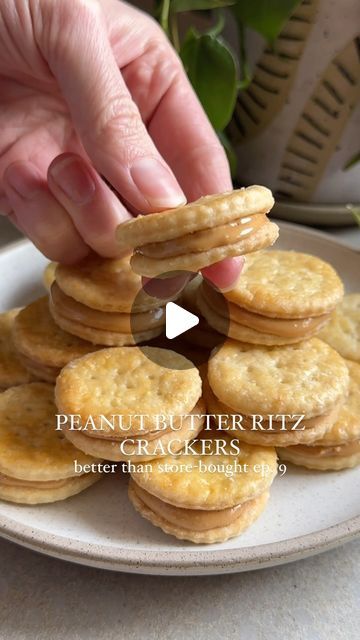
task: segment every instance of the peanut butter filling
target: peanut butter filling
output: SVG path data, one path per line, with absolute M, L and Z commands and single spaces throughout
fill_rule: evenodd
M 319 316 L 302 319 L 282 319 L 272 318 L 251 312 L 228 301 L 228 312 L 231 320 L 239 324 L 255 330 L 259 332 L 286 338 L 306 337 L 322 327 L 327 321 L 331 314 L 329 313 Z M 205 282 L 203 282 L 201 292 L 205 300 L 214 313 L 222 315 L 223 303 L 220 294 Z M 219 305 L 219 298 L 221 301 Z
M 55 309 L 65 318 L 92 328 L 107 331 L 111 331 L 128 334 L 134 332 L 138 333 L 162 326 L 165 322 L 165 307 L 154 308 L 147 311 L 132 314 L 124 312 L 104 312 L 88 307 L 65 294 L 55 282 L 51 288 L 51 299 Z
M 48 481 L 33 481 L 14 478 L 1 473 L 0 474 L 0 485 L 15 487 L 43 489 L 54 489 L 59 488 L 67 484 L 70 478 L 65 478 L 60 480 Z
M 350 456 L 355 454 L 360 453 L 360 439 L 355 441 L 351 442 L 329 447 L 315 446 L 317 445 L 311 446 L 297 445 L 289 448 L 295 452 L 306 456 L 323 457 L 339 457 Z
M 130 481 L 132 489 L 144 504 L 155 513 L 173 525 L 186 529 L 194 531 L 205 531 L 227 526 L 232 523 L 240 517 L 242 512 L 249 504 L 253 502 L 256 498 L 230 508 L 219 510 L 207 510 L 180 508 L 165 502 L 149 493 L 139 486 L 131 479 Z
M 267 221 L 265 214 L 254 214 L 233 221 L 225 224 L 191 233 L 174 239 L 161 242 L 146 244 L 136 249 L 136 252 L 148 257 L 161 259 L 168 257 L 204 252 L 214 248 L 237 243 L 241 239 L 255 232 L 263 226 Z

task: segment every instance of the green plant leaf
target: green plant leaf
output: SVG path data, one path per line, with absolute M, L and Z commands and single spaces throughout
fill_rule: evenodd
M 238 0 L 236 4 L 232 8 L 233 13 L 238 21 L 253 29 L 262 35 L 267 40 L 271 42 L 276 39 L 290 15 L 300 2 L 300 0 Z
M 225 24 L 225 18 L 224 13 L 225 12 L 220 9 L 216 12 L 215 12 L 217 16 L 217 20 L 215 22 L 206 32 L 207 35 L 216 36 L 217 36 L 223 31 Z
M 348 204 L 346 208 L 351 212 L 355 220 L 358 224 L 360 227 L 360 208 L 350 204 Z
M 222 131 L 231 119 L 235 104 L 237 91 L 238 71 L 236 60 L 234 54 L 228 46 L 220 37 L 207 34 L 199 34 L 193 29 L 188 32 L 180 51 L 180 55 L 191 82 L 206 112 L 213 127 L 218 131 Z
M 220 8 L 232 5 L 237 1 L 235 0 L 171 0 L 171 12 L 182 12 L 198 10 L 206 10 Z
M 357 152 L 345 165 L 343 169 L 344 170 L 348 170 L 352 168 L 357 165 L 360 161 L 360 152 Z

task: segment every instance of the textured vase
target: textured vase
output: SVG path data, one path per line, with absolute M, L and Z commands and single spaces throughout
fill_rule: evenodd
M 280 203 L 279 211 L 284 212 L 284 204 L 307 203 L 342 205 L 345 210 L 346 203 L 360 203 L 360 163 L 347 170 L 345 166 L 360 150 L 360 3 L 356 0 L 302 0 L 272 46 L 268 45 L 255 34 L 251 34 L 247 43 L 253 74 L 251 83 L 247 90 L 239 93 L 233 119 L 229 127 L 229 133 L 237 149 L 239 182 L 243 184 L 262 183 L 271 187 Z

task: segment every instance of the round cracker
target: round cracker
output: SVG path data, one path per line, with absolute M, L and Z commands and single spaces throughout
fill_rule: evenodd
M 47 297 L 42 297 L 21 310 L 15 318 L 13 329 L 13 337 L 14 343 L 19 352 L 31 360 L 45 366 L 61 368 L 69 362 L 94 350 L 94 346 L 88 342 L 61 329 L 54 321 L 50 313 Z
M 106 312 L 141 312 L 159 306 L 159 299 L 149 296 L 142 288 L 141 278 L 132 270 L 128 257 L 117 259 L 106 259 L 95 255 L 91 255 L 78 264 L 72 266 L 66 265 L 59 265 L 56 270 L 56 282 L 63 292 L 77 301 L 91 308 Z
M 180 429 L 175 430 L 169 429 L 164 432 L 158 431 L 158 437 L 153 438 L 149 441 L 146 433 L 135 437 L 135 442 L 139 439 L 143 441 L 148 441 L 148 450 L 154 447 L 152 454 L 145 455 L 137 454 L 137 448 L 136 444 L 126 443 L 126 452 L 122 453 L 120 449 L 120 439 L 97 438 L 91 437 L 84 432 L 77 430 L 65 430 L 65 435 L 75 447 L 90 455 L 113 461 L 125 461 L 136 462 L 149 460 L 166 456 L 168 447 L 171 447 L 171 451 L 177 452 L 183 449 L 185 442 L 191 440 L 199 434 L 204 423 L 205 417 L 205 406 L 201 400 L 194 408 L 192 413 L 200 417 L 193 420 L 189 418 L 185 418 Z
M 2 485 L 0 482 L 0 499 L 11 502 L 22 504 L 40 504 L 51 503 L 69 498 L 81 492 L 102 478 L 100 473 L 88 473 L 67 479 L 61 486 L 52 488 L 42 488 L 38 486 L 18 487 L 20 486 Z
M 3 389 L 25 383 L 30 382 L 31 378 L 29 372 L 22 363 L 13 342 L 12 335 L 12 331 L 14 320 L 20 309 L 14 309 L 0 314 L 0 389 Z
M 322 330 L 320 334 L 321 339 L 328 343 L 335 349 L 345 358 L 360 362 L 360 293 L 345 295 L 343 300 L 334 312 L 330 320 Z
M 335 406 L 330 413 L 309 420 L 307 425 L 302 425 L 306 428 L 301 429 L 299 424 L 299 429 L 291 429 L 291 423 L 287 430 L 276 430 L 276 425 L 274 431 L 258 430 L 253 430 L 247 426 L 246 415 L 242 423 L 246 428 L 232 430 L 231 433 L 235 433 L 240 440 L 253 445 L 267 446 L 272 447 L 297 445 L 298 444 L 312 444 L 324 436 L 334 423 L 338 416 L 342 406 Z M 205 399 L 207 410 L 210 415 L 221 416 L 221 424 L 228 425 L 229 429 L 233 429 L 233 420 L 227 416 L 237 415 L 233 410 L 220 402 L 213 393 L 206 381 L 204 385 Z
M 296 344 L 308 336 L 292 337 L 282 337 L 275 335 L 260 332 L 255 329 L 242 325 L 231 318 L 227 319 L 223 316 L 219 315 L 208 303 L 200 291 L 198 298 L 198 307 L 208 323 L 214 330 L 235 340 L 245 343 L 257 345 L 275 346 L 279 345 Z M 311 331 L 310 337 L 315 333 Z
M 163 330 L 163 324 L 159 327 L 138 333 L 124 333 L 98 329 L 87 326 L 79 322 L 67 318 L 61 313 L 50 302 L 50 312 L 56 324 L 64 331 L 80 339 L 80 338 L 96 346 L 112 346 L 117 347 L 135 345 L 152 339 L 160 335 Z
M 194 232 L 172 240 L 163 241 L 142 245 L 138 252 L 151 258 L 161 259 L 192 253 L 203 252 L 215 247 L 234 244 L 242 237 L 249 235 L 265 224 L 266 220 L 266 216 L 262 213 L 241 218 L 231 222 Z
M 194 202 L 176 208 L 145 216 L 139 216 L 121 224 L 117 229 L 117 239 L 121 248 L 133 248 L 154 242 L 160 242 L 184 236 L 187 234 L 221 225 L 236 219 L 246 216 L 259 213 L 268 213 L 274 204 L 274 200 L 270 190 L 261 186 L 254 185 L 250 187 L 219 194 L 205 196 Z
M 199 292 L 207 307 L 217 314 L 226 318 L 229 316 L 234 323 L 255 330 L 257 333 L 268 334 L 282 338 L 289 339 L 295 338 L 298 341 L 303 338 L 309 337 L 319 331 L 329 319 L 330 314 L 324 314 L 320 316 L 299 319 L 279 318 L 272 318 L 249 311 L 231 302 L 225 300 L 223 295 L 214 289 L 214 287 L 204 281 Z
M 99 330 L 125 334 L 137 333 L 151 330 L 165 325 L 165 307 L 161 306 L 141 313 L 104 312 L 90 308 L 63 293 L 56 282 L 52 284 L 51 291 L 51 305 L 57 310 L 59 314 L 71 321 Z
M 101 415 L 111 420 L 114 413 L 133 418 L 134 433 L 138 433 L 140 421 L 133 416 L 144 415 L 143 423 L 147 431 L 152 431 L 156 426 L 156 417 L 160 415 L 173 415 L 178 416 L 190 413 L 201 396 L 201 379 L 198 371 L 188 359 L 173 351 L 151 347 L 119 347 L 95 352 L 73 362 L 61 371 L 56 384 L 56 402 L 60 413 L 80 415 L 83 424 L 91 415 L 95 425 L 101 425 Z M 132 433 L 130 428 L 127 433 Z
M 136 273 L 149 277 L 155 277 L 164 273 L 181 270 L 192 271 L 199 271 L 205 267 L 218 262 L 226 258 L 239 256 L 260 250 L 273 244 L 278 237 L 279 231 L 276 224 L 265 219 L 263 225 L 252 233 L 235 243 L 212 248 L 206 251 L 195 253 L 191 253 L 162 259 L 150 258 L 138 252 L 134 253 L 131 259 L 131 266 Z
M 321 471 L 337 471 L 353 467 L 360 465 L 360 443 L 356 451 L 350 454 L 343 455 L 339 454 L 332 456 L 317 456 L 305 450 L 310 450 L 314 447 L 294 447 L 279 448 L 278 451 L 280 459 L 309 469 Z
M 94 463 L 95 459 L 80 452 L 65 438 L 62 432 L 56 430 L 56 408 L 54 402 L 54 386 L 40 382 L 34 382 L 9 389 L 0 395 L 0 473 L 11 477 L 29 481 L 37 481 L 58 480 L 75 476 L 74 461 L 78 460 L 80 464 Z
M 282 432 L 272 433 L 261 431 L 255 431 L 249 430 L 239 431 L 239 440 L 254 446 L 272 447 L 285 447 L 299 444 L 310 445 L 314 444 L 318 439 L 323 437 L 331 425 L 325 421 L 321 421 L 316 427 L 306 429 L 302 431 L 292 432 L 286 431 Z
M 250 346 L 228 339 L 219 350 L 213 352 L 209 362 L 208 373 L 210 386 L 219 400 L 239 413 L 247 415 L 290 414 L 303 415 L 308 418 L 329 413 L 336 404 L 342 401 L 348 390 L 349 382 L 349 373 L 345 362 L 341 356 L 324 342 L 315 337 L 297 344 L 277 347 Z
M 151 471 L 140 468 L 130 474 L 137 484 L 149 493 L 168 503 L 179 507 L 193 509 L 219 510 L 234 506 L 260 495 L 268 490 L 277 472 L 276 452 L 273 448 L 255 447 L 238 442 L 238 436 L 224 432 L 218 433 L 204 431 L 204 437 L 207 441 L 206 456 L 201 451 L 201 441 L 197 440 L 192 447 L 198 454 L 184 453 L 174 456 L 167 456 L 159 461 L 154 459 L 151 463 Z M 224 441 L 225 454 L 216 451 L 217 441 Z M 226 476 L 222 469 L 231 464 L 233 471 L 233 476 Z M 165 465 L 176 465 L 176 471 L 165 471 Z M 240 445 L 240 453 L 238 453 L 232 441 Z M 265 473 L 256 472 L 264 464 Z M 205 470 L 200 471 L 200 463 Z M 246 463 L 248 465 L 247 470 L 243 470 Z
M 240 534 L 255 522 L 264 510 L 269 498 L 269 493 L 265 492 L 260 496 L 244 503 L 237 519 L 231 523 L 225 526 L 203 531 L 196 531 L 178 526 L 172 522 L 163 517 L 147 506 L 136 492 L 136 484 L 130 481 L 128 492 L 129 498 L 135 509 L 141 516 L 148 520 L 155 526 L 160 528 L 165 533 L 176 537 L 181 540 L 188 540 L 194 543 L 201 544 L 210 544 L 218 542 L 223 542 Z
M 341 410 L 338 418 L 331 428 L 322 439 L 316 442 L 316 446 L 336 446 L 360 439 L 360 364 L 346 360 L 350 375 L 349 393 Z
M 343 285 L 338 275 L 331 265 L 317 257 L 293 251 L 285 251 L 271 250 L 247 256 L 244 269 L 234 289 L 224 294 L 227 299 L 241 307 L 259 314 L 277 318 L 305 318 L 320 315 L 331 312 L 341 300 L 343 295 Z

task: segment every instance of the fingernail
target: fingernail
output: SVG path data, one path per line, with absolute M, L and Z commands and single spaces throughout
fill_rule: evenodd
M 5 180 L 15 192 L 23 198 L 27 199 L 31 199 L 37 195 L 42 191 L 41 176 L 37 169 L 29 163 L 21 162 L 17 162 L 10 165 L 5 172 Z
M 181 205 L 186 202 L 186 198 L 184 194 L 171 171 L 158 160 L 155 158 L 145 158 L 143 157 L 136 160 L 130 170 L 131 176 L 136 186 L 152 208 L 159 209 L 173 208 Z
M 79 205 L 83 205 L 91 201 L 94 195 L 96 187 L 95 183 L 90 173 L 84 163 L 79 159 L 71 157 L 66 157 L 55 161 L 49 170 L 50 175 L 56 184 L 72 202 Z

